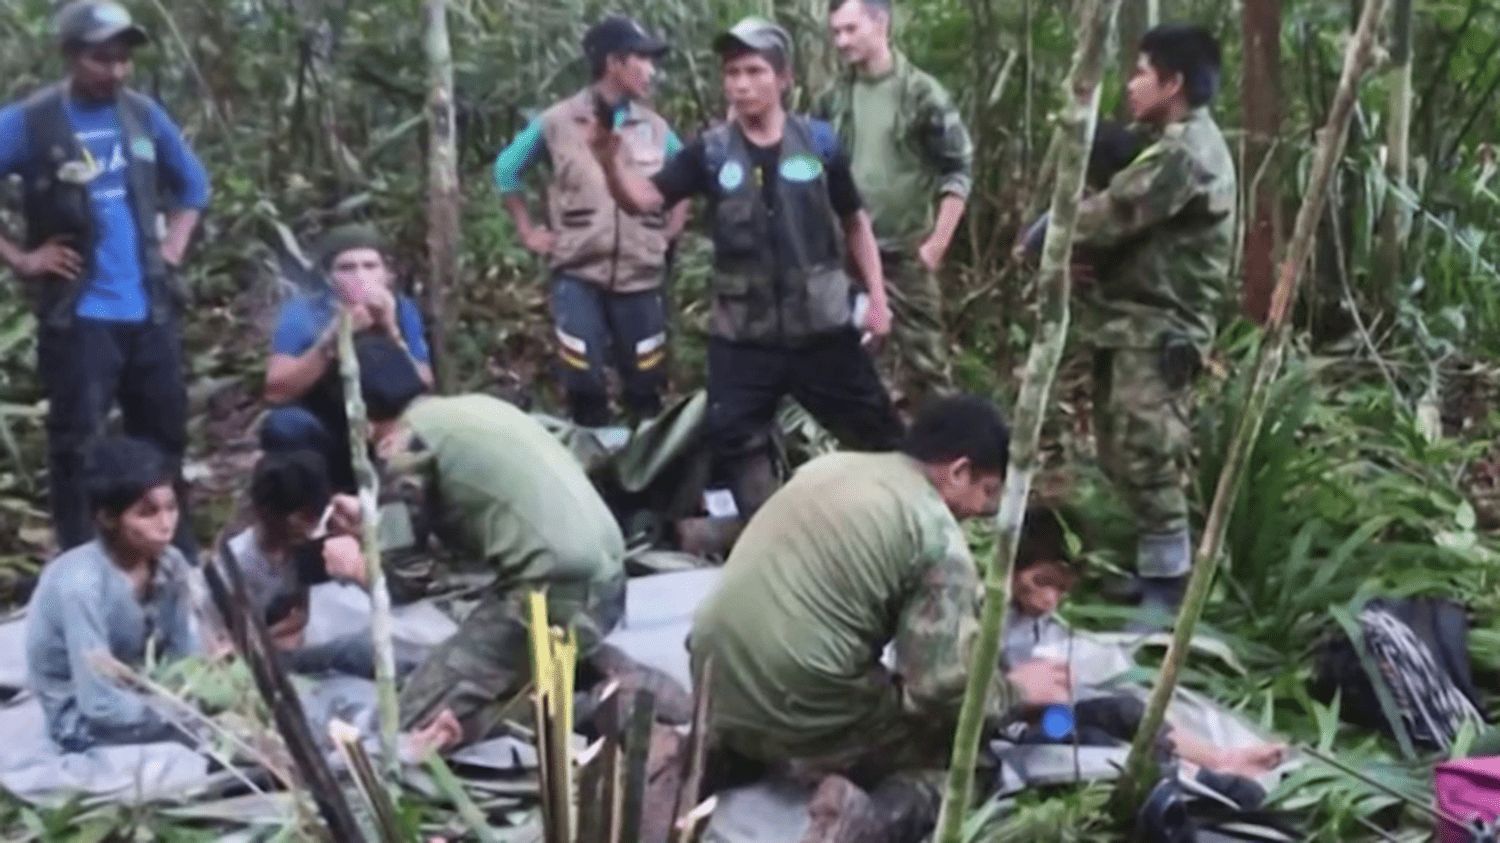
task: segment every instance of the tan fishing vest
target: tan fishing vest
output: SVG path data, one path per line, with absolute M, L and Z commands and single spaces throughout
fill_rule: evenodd
M 618 292 L 637 292 L 661 286 L 667 247 L 665 212 L 633 216 L 620 209 L 609 193 L 605 177 L 587 142 L 595 120 L 592 88 L 586 89 L 552 106 L 542 114 L 542 131 L 554 174 L 548 189 L 548 219 L 557 239 L 549 262 L 553 271 L 584 279 Z M 668 127 L 660 115 L 634 102 L 617 128 L 622 139 L 622 160 L 646 178 L 653 175 L 664 166 Z

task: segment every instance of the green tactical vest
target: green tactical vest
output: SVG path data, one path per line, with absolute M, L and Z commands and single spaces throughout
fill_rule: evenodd
M 23 105 L 31 156 L 23 170 L 23 207 L 27 228 L 26 245 L 33 250 L 56 236 L 67 236 L 85 264 L 77 282 L 53 277 L 29 280 L 26 284 L 39 322 L 56 328 L 70 325 L 86 279 L 92 275 L 96 231 L 88 186 L 63 180 L 58 173 L 65 164 L 85 159 L 64 107 L 67 81 L 46 87 L 31 96 Z M 156 146 L 149 133 L 149 102 L 141 94 L 126 90 L 120 96 L 117 110 L 122 132 L 123 149 L 129 150 L 126 175 L 131 209 L 138 232 L 143 283 L 151 305 L 151 320 L 158 323 L 168 318 L 180 299 L 165 261 L 161 258 L 158 218 L 161 211 Z
M 824 159 L 816 150 L 806 117 L 787 115 L 775 180 L 773 207 L 767 207 L 743 132 L 734 123 L 714 128 L 704 135 L 710 179 L 715 191 L 713 214 L 714 271 L 711 283 L 711 335 L 725 340 L 793 345 L 849 327 L 851 321 L 850 280 L 844 269 L 843 231 L 829 199 Z

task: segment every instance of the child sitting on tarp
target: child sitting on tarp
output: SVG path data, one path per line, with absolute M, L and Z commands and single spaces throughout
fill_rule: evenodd
M 180 514 L 173 484 L 177 469 L 156 447 L 138 439 L 110 438 L 97 442 L 86 454 L 83 482 L 98 538 L 63 554 L 46 565 L 28 607 L 27 651 L 29 683 L 40 699 L 50 737 L 66 752 L 79 752 L 99 744 L 137 744 L 179 739 L 182 733 L 150 708 L 144 699 L 112 678 L 102 662 L 111 659 L 138 670 L 152 658 L 181 657 L 195 652 L 197 644 L 191 619 L 187 561 L 171 544 Z
M 326 558 L 329 552 L 349 552 L 359 557 L 357 543 L 341 540 L 334 551 L 325 550 L 329 533 L 347 533 L 341 515 L 331 510 L 332 491 L 330 477 L 322 454 L 307 450 L 266 453 L 255 468 L 250 489 L 252 524 L 232 536 L 215 551 L 216 565 L 232 558 L 239 566 L 252 610 L 259 613 L 287 669 L 308 674 L 334 672 L 369 678 L 374 674 L 373 646 L 368 630 L 357 630 L 314 645 L 307 644 L 311 586 L 330 581 Z M 414 666 L 416 656 L 397 647 L 397 671 L 402 674 Z M 227 633 L 215 613 L 214 620 L 221 647 L 227 646 Z
M 1012 603 L 1003 640 L 1003 665 L 1015 665 L 1037 658 L 1038 649 L 1065 647 L 1070 633 L 1055 616 L 1059 607 L 1077 580 L 1078 572 L 1068 549 L 1062 523 L 1052 510 L 1036 506 L 1028 511 L 1016 555 L 1015 570 L 1011 585 Z M 1280 766 L 1286 747 L 1269 743 L 1246 747 L 1220 747 L 1184 729 L 1167 724 L 1159 738 L 1165 749 L 1190 764 L 1216 772 L 1255 778 Z M 1144 713 L 1144 705 L 1139 698 L 1124 693 L 1079 700 L 1072 706 L 1071 726 L 1080 745 L 1116 745 L 1131 742 Z M 1074 743 L 1073 732 L 1048 734 L 1048 729 L 1029 724 L 1017 736 L 1021 743 Z M 1089 685 L 1091 677 L 1074 675 L 1074 681 Z

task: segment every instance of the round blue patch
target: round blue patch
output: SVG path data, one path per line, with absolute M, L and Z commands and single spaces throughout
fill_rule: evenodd
M 735 161 L 729 161 L 720 168 L 718 175 L 718 183 L 724 190 L 729 191 L 735 190 L 743 184 L 745 175 L 742 165 Z
M 780 164 L 779 171 L 781 177 L 789 181 L 802 183 L 816 180 L 823 172 L 822 162 L 815 156 L 807 154 L 799 154 L 786 159 Z
M 1044 711 L 1041 718 L 1042 731 L 1051 740 L 1060 741 L 1071 736 L 1074 726 L 1074 718 L 1072 709 L 1064 705 L 1050 705 Z

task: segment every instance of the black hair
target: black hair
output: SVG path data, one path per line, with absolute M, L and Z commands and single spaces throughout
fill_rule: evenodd
M 777 48 L 758 49 L 742 44 L 733 44 L 720 52 L 721 65 L 750 54 L 759 55 L 767 61 L 777 75 L 785 74 L 790 66 L 788 55 L 784 50 Z
M 966 457 L 978 473 L 1003 474 L 1008 462 L 1009 430 L 998 409 L 991 401 L 972 395 L 954 395 L 933 400 L 924 404 L 900 445 L 901 452 L 923 463 L 944 463 Z
M 120 436 L 112 436 L 95 441 L 85 453 L 83 476 L 85 493 L 91 512 L 118 516 L 139 501 L 151 490 L 174 482 L 176 474 L 175 466 L 155 445 L 139 439 Z
M 1142 138 L 1117 121 L 1101 121 L 1097 126 L 1094 142 L 1089 155 L 1086 171 L 1086 184 L 1093 190 L 1105 190 L 1113 176 L 1129 165 L 1140 153 L 1144 146 Z
M 1200 26 L 1185 24 L 1162 24 L 1148 31 L 1141 39 L 1139 49 L 1159 72 L 1167 74 L 1181 74 L 1184 81 L 1184 88 L 1189 104 L 1195 107 L 1207 104 L 1214 96 L 1219 86 L 1222 62 L 1220 45 L 1215 37 L 1206 29 Z
M 314 451 L 297 450 L 293 451 L 267 453 L 256 466 L 251 483 L 251 503 L 259 517 L 285 518 L 298 513 L 321 512 L 327 505 L 332 493 L 326 463 L 322 455 Z
M 400 416 L 413 401 L 425 392 L 426 388 L 409 354 L 392 340 L 384 336 L 366 336 L 356 339 L 356 355 L 359 362 L 361 389 L 369 420 L 378 422 L 392 420 Z
M 1016 551 L 1015 564 L 1016 573 L 1043 563 L 1059 563 L 1074 571 L 1074 561 L 1068 547 L 1065 530 L 1061 520 L 1053 509 L 1043 506 L 1031 506 L 1027 511 Z

